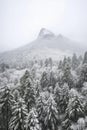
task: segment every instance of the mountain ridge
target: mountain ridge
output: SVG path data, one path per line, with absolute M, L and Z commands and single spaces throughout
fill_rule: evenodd
M 58 58 L 57 59 L 61 58 L 61 56 L 63 57 L 67 55 L 69 56 L 73 54 L 71 53 L 79 52 L 77 53 L 81 52 L 82 49 L 81 48 L 77 46 L 76 42 L 73 41 L 62 35 L 63 34 L 56 35 L 49 30 L 45 28 L 42 28 L 39 33 L 37 38 L 33 41 L 30 43 L 26 44 L 26 45 L 11 51 L 0 53 L 0 63 L 4 62 L 9 64 L 11 63 L 15 64 L 17 62 L 21 64 L 22 62 L 26 62 L 25 63 L 30 59 L 32 58 L 32 59 L 36 57 L 36 58 L 40 57 L 41 58 L 48 57 L 52 57 L 54 59 Z

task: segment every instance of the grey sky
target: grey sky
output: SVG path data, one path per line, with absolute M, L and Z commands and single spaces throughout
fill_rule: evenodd
M 0 0 L 0 51 L 3 51 L 15 48 L 23 45 L 28 43 L 36 38 L 41 28 L 44 27 L 51 30 L 52 31 L 56 34 L 62 33 L 64 35 L 74 40 L 79 41 L 83 44 L 86 45 L 87 41 L 87 0 Z

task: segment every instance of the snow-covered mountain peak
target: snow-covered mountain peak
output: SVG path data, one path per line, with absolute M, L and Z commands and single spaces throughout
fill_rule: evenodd
M 66 56 L 66 55 L 68 56 L 75 52 L 78 52 L 78 54 L 83 52 L 85 50 L 81 47 L 78 47 L 77 43 L 60 34 L 58 35 L 56 35 L 50 31 L 44 28 L 43 27 L 40 31 L 38 38 L 30 43 L 24 46 L 19 48 L 12 51 L 6 52 L 0 54 L 0 63 L 12 64 L 13 66 L 17 65 L 21 66 L 22 63 L 26 65 L 29 60 L 29 59 L 38 58 L 38 57 L 42 59 L 46 57 L 52 57 L 54 59 L 58 59 L 62 56 Z
M 54 33 L 53 33 L 47 29 L 46 28 L 42 28 L 39 33 L 39 36 L 37 37 L 42 38 L 50 38 L 55 37 Z

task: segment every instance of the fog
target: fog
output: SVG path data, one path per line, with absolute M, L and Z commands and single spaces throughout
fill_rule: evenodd
M 83 45 L 87 47 L 86 43 L 87 41 L 87 0 L 0 0 L 0 52 L 1 52 L 13 49 L 19 47 L 28 43 L 32 41 L 37 38 L 39 32 L 42 27 L 49 29 L 57 35 L 60 33 L 69 38 L 78 42 L 79 42 L 80 45 Z

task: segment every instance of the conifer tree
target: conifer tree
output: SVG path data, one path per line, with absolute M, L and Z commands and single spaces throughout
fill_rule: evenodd
M 78 88 L 82 88 L 85 82 L 87 82 L 87 64 L 83 64 L 81 70 L 78 83 Z
M 46 101 L 42 95 L 41 94 L 37 100 L 36 105 L 38 114 L 38 118 L 41 125 L 42 130 L 46 129 L 44 122 L 45 115 L 46 115 L 45 111 Z
M 26 87 L 24 98 L 27 105 L 28 111 L 28 113 L 30 109 L 35 106 L 35 94 L 33 86 L 29 83 L 31 82 L 27 83 L 27 89 Z
M 29 72 L 29 71 L 26 70 L 25 73 L 20 80 L 20 84 L 19 89 L 21 97 L 23 97 L 25 93 L 25 91 L 27 87 L 28 85 L 29 87 L 29 82 L 31 86 L 32 80 L 32 78 Z
M 67 63 L 67 58 L 65 56 L 62 62 L 62 71 L 64 69 Z
M 67 107 L 69 100 L 69 87 L 66 83 L 62 86 L 60 96 L 59 105 L 60 113 L 65 113 L 65 111 Z
M 55 101 L 57 104 L 57 109 L 59 109 L 59 103 L 61 99 L 62 92 L 62 88 L 60 87 L 58 83 L 57 83 L 55 88 L 54 89 L 54 97 Z
M 45 108 L 45 114 L 46 112 L 45 116 L 44 123 L 47 129 L 53 130 L 57 130 L 58 129 L 59 121 L 59 114 L 57 109 L 57 105 L 54 99 L 52 94 L 50 94 L 50 96 L 48 100 L 47 99 L 47 104 Z
M 63 84 L 66 83 L 68 84 L 69 88 L 72 88 L 74 85 L 73 77 L 71 73 L 71 69 L 69 64 L 67 63 L 66 62 L 63 72 L 62 80 L 61 78 Z
M 42 88 L 42 89 L 46 89 L 49 85 L 49 82 L 47 73 L 44 71 L 41 77 L 40 83 Z
M 72 121 L 76 121 L 80 118 L 78 117 L 84 117 L 84 109 L 83 105 L 80 100 L 78 96 L 75 97 L 69 100 L 69 105 L 68 103 L 67 111 L 69 115 L 69 117 Z
M 72 69 L 74 70 L 78 67 L 79 63 L 78 59 L 75 53 L 74 52 L 72 59 Z
M 35 83 L 35 89 L 36 97 L 37 99 L 40 95 L 41 88 L 40 81 L 38 79 Z
M 18 102 L 15 102 L 12 108 L 12 116 L 9 123 L 9 129 L 12 130 L 25 130 L 25 127 L 27 115 L 28 114 L 26 106 L 24 100 L 21 98 L 19 98 Z
M 84 109 L 83 105 L 80 100 L 78 96 L 76 96 L 74 97 L 69 99 L 69 102 L 66 110 L 65 117 L 65 118 L 62 124 L 63 129 L 70 130 L 71 125 L 72 123 L 76 123 L 77 122 L 79 118 L 84 117 Z
M 49 74 L 49 86 L 53 86 L 54 89 L 56 83 L 56 79 L 53 72 L 51 71 Z
M 3 88 L 5 89 L 4 90 L 2 96 L 0 100 L 1 108 L 1 112 L 3 119 L 2 117 L 3 123 L 3 125 L 5 130 L 9 130 L 8 127 L 9 127 L 9 123 L 11 116 L 12 112 L 11 109 L 14 102 L 13 97 L 12 93 L 11 95 L 11 91 L 7 86 Z
M 26 120 L 26 130 L 41 130 L 41 129 L 38 118 L 38 114 L 35 108 L 32 108 L 29 113 Z

